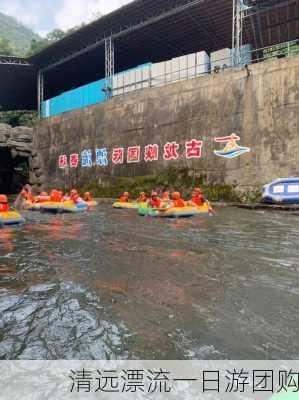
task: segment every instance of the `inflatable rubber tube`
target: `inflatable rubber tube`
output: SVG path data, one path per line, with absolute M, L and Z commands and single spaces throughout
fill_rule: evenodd
M 26 220 L 17 212 L 13 211 L 10 211 L 6 212 L 0 212 L 0 225 L 16 225 L 21 224 Z
M 138 204 L 135 202 L 116 202 L 114 203 L 113 204 L 113 208 L 120 209 L 138 209 Z

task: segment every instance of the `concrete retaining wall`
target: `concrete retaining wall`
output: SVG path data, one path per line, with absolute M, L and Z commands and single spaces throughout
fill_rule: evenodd
M 75 111 L 40 121 L 35 128 L 34 141 L 42 160 L 44 173 L 50 186 L 73 185 L 84 185 L 88 182 L 100 180 L 104 177 L 119 176 L 140 176 L 155 173 L 159 173 L 169 167 L 178 168 L 187 167 L 198 175 L 202 175 L 208 183 L 237 184 L 240 189 L 259 187 L 274 178 L 299 174 L 299 56 L 291 58 L 265 62 L 251 66 L 248 70 L 232 70 L 177 83 L 164 87 L 147 89 L 124 96 L 117 97 L 106 103 Z M 111 161 L 112 148 L 140 145 L 142 154 L 145 145 L 159 143 L 160 149 L 159 161 L 114 165 Z M 58 158 L 60 154 L 79 153 L 85 149 L 91 149 L 95 160 L 94 149 L 107 147 L 109 162 L 107 167 L 99 166 L 58 169 Z M 233 131 L 241 137 L 239 145 L 249 147 L 252 151 L 232 159 L 228 159 L 216 156 L 214 150 L 220 150 L 225 144 L 215 142 L 214 137 L 230 135 Z M 201 158 L 187 160 L 184 154 L 185 141 L 193 138 L 204 141 Z M 164 143 L 176 141 L 181 145 L 180 158 L 176 160 L 164 161 L 162 155 Z

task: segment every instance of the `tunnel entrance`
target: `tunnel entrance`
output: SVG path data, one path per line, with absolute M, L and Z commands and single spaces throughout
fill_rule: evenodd
M 11 194 L 15 194 L 19 192 L 24 184 L 28 183 L 29 179 L 29 168 L 28 157 L 23 157 L 18 155 L 13 158 L 9 148 L 0 148 L 0 193 Z

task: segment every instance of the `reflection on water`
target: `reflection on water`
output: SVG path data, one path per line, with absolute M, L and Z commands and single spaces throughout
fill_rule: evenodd
M 133 211 L 119 211 L 107 206 L 101 206 L 96 210 L 80 215 L 55 216 L 36 213 L 26 213 L 27 223 L 19 228 L 0 229 L 0 358 L 93 359 L 137 358 L 144 359 L 208 358 L 277 359 L 295 358 L 299 356 L 298 341 L 298 300 L 299 218 L 294 216 L 225 208 L 219 210 L 215 218 L 199 217 L 191 219 L 173 220 L 142 218 Z

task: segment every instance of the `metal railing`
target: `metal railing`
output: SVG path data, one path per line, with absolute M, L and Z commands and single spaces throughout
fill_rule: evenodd
M 212 59 L 211 63 L 199 63 L 196 54 L 185 56 L 182 61 L 175 60 L 174 64 L 169 61 L 166 68 L 167 61 L 159 66 L 154 64 L 148 65 L 138 69 L 134 69 L 112 76 L 112 82 L 116 82 L 117 76 L 117 86 L 108 89 L 112 91 L 113 97 L 126 94 L 148 88 L 161 87 L 176 82 L 188 80 L 203 76 L 214 74 L 220 74 L 229 69 L 239 70 L 246 67 L 246 64 L 253 64 L 263 62 L 277 58 L 290 57 L 299 53 L 299 39 L 290 42 L 280 43 L 275 45 L 247 51 L 243 51 L 241 57 L 241 65 L 237 66 L 233 64 L 234 60 L 234 52 L 230 50 L 230 57 L 219 59 Z M 51 108 L 53 99 L 50 99 L 43 103 L 43 107 Z M 129 74 L 130 80 L 126 85 L 125 78 L 125 74 Z M 49 111 L 47 116 L 58 115 L 58 113 L 53 114 Z M 60 112 L 68 111 L 77 107 L 65 109 Z M 172 69 L 178 62 L 179 68 Z M 164 69 L 163 73 L 159 73 L 159 68 Z M 180 63 L 187 66 L 184 69 Z M 85 107 L 90 104 L 84 104 Z M 42 92 L 39 94 L 42 96 Z
M 294 55 L 299 54 L 299 39 L 291 41 L 281 43 L 274 45 L 265 47 L 254 50 L 251 51 L 252 57 L 252 63 L 261 62 L 267 60 L 272 60 L 276 58 L 280 58 L 289 57 Z

